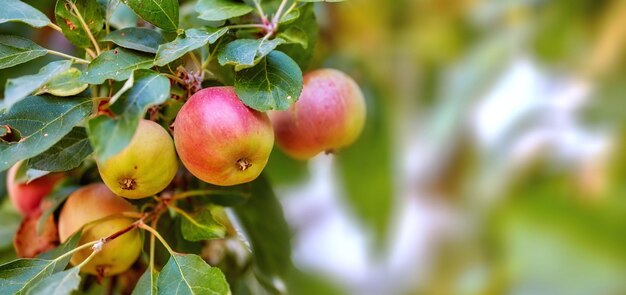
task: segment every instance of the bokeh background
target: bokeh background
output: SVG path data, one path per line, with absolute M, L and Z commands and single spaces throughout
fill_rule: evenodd
M 293 260 L 300 273 L 288 284 L 293 294 L 626 294 L 626 0 L 352 0 L 341 3 L 318 3 L 315 10 L 321 30 L 311 68 L 328 67 L 341 69 L 356 79 L 365 94 L 368 107 L 368 122 L 359 142 L 333 156 L 320 155 L 307 163 L 290 160 L 276 150 L 266 171 L 284 205 L 285 214 L 293 231 Z M 0 33 L 21 34 L 57 50 L 68 52 L 72 48 L 52 31 L 35 32 L 20 24 L 0 25 Z M 43 58 L 0 73 L 0 86 L 8 78 L 29 74 L 50 60 Z M 19 219 L 7 219 L 0 225 L 0 248 L 10 249 L 10 238 Z M 53 1 L 26 1 L 50 14 Z M 4 250 L 3 260 L 10 259 L 10 250 Z

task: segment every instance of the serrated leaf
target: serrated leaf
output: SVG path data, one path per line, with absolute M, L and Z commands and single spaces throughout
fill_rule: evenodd
M 177 0 L 127 0 L 123 2 L 130 7 L 138 16 L 158 27 L 166 31 L 175 31 L 178 29 L 179 11 L 179 4 Z
M 79 166 L 86 157 L 90 155 L 93 151 L 88 139 L 85 128 L 81 127 L 74 127 L 71 131 L 52 147 L 44 152 L 28 160 L 28 167 L 48 171 L 65 171 L 73 169 Z
M 170 85 L 169 80 L 165 77 L 154 72 L 146 70 L 140 70 L 134 73 L 135 81 L 133 87 L 122 95 L 110 108 L 117 117 L 113 118 L 106 116 L 101 116 L 91 119 L 88 123 L 88 130 L 89 139 L 92 145 L 97 158 L 102 162 L 121 151 L 128 145 L 134 134 L 139 121 L 145 114 L 149 107 L 163 103 L 169 97 Z
M 253 259 L 255 266 L 255 274 L 269 283 L 272 284 L 275 278 L 284 278 L 291 265 L 291 253 L 290 232 L 284 217 L 281 205 L 275 195 L 267 179 L 263 175 L 251 183 L 250 191 L 252 195 L 248 202 L 240 206 L 233 207 L 239 220 L 252 247 Z
M 195 8 L 195 9 L 199 14 L 198 18 L 210 21 L 216 21 L 229 19 L 235 17 L 241 16 L 252 12 L 253 8 L 244 3 L 227 0 L 199 0 Z
M 47 50 L 28 39 L 16 36 L 6 35 L 0 35 L 0 69 L 8 68 L 37 58 L 47 54 Z
M 78 11 L 87 25 L 88 30 L 95 36 L 102 31 L 104 24 L 103 12 L 101 7 L 96 0 L 57 0 L 55 7 L 55 16 L 57 24 L 61 28 L 63 33 L 70 42 L 79 47 L 84 48 L 92 46 L 92 43 L 88 36 L 87 32 L 76 15 L 78 14 L 72 9 L 71 2 L 75 5 Z
M 157 294 L 157 282 L 159 274 L 157 271 L 148 268 L 143 274 L 140 278 L 135 287 L 131 295 L 144 295 L 148 294 L 153 295 Z
M 238 71 L 252 67 L 258 63 L 264 57 L 281 44 L 284 43 L 284 40 L 277 38 L 272 40 L 250 39 L 239 39 L 231 42 L 221 48 L 218 54 L 218 60 L 221 65 L 226 65 L 230 64 L 235 65 L 235 70 Z
M 39 90 L 45 93 L 49 93 L 56 96 L 71 96 L 79 94 L 87 88 L 88 84 L 81 81 L 82 72 L 76 68 L 70 67 L 69 69 L 59 74 L 54 77 Z
M 275 110 L 286 110 L 298 100 L 303 86 L 302 73 L 298 65 L 287 55 L 279 51 L 273 51 L 260 61 L 256 66 L 236 72 L 234 85 L 236 93 L 243 103 L 252 108 L 260 111 Z
M 29 288 L 25 294 L 29 294 L 63 295 L 70 294 L 74 291 L 78 289 L 81 280 L 78 267 L 74 267 L 67 270 L 55 273 L 52 275 L 47 277 L 40 281 L 31 288 Z
M 191 241 L 197 241 L 221 238 L 225 236 L 226 231 L 225 227 L 214 219 L 209 208 L 204 208 L 193 214 L 181 214 L 182 216 L 181 230 L 185 239 Z
M 159 46 L 167 41 L 165 39 L 161 33 L 156 30 L 145 28 L 130 27 L 114 31 L 102 39 L 102 41 L 110 41 L 122 47 L 149 53 L 156 53 Z
M 184 36 L 178 36 L 174 41 L 160 45 L 155 59 L 154 64 L 159 66 L 163 66 L 181 57 L 186 53 L 206 45 L 207 43 L 212 44 L 229 30 L 226 28 L 215 29 L 213 28 L 195 28 L 186 30 Z
M 4 0 L 2 2 L 3 6 L 0 10 L 0 23 L 11 22 L 21 22 L 37 28 L 47 26 L 51 23 L 47 16 L 38 10 L 27 4 L 21 1 L 15 0 Z
M 151 67 L 153 58 L 149 55 L 132 51 L 122 48 L 116 48 L 102 53 L 88 65 L 87 69 L 83 75 L 83 81 L 90 84 L 102 84 L 105 80 L 110 79 L 121 81 L 128 79 L 132 72 L 138 69 L 147 69 Z
M 285 40 L 285 43 L 291 43 L 298 44 L 302 46 L 302 48 L 307 49 L 308 45 L 308 37 L 305 31 L 298 27 L 294 26 L 292 26 L 277 35 L 277 37 L 282 39 Z
M 9 109 L 18 102 L 41 87 L 56 76 L 66 71 L 70 68 L 72 62 L 68 60 L 64 60 L 60 61 L 55 61 L 48 64 L 42 68 L 40 70 L 37 74 L 24 76 L 7 80 L 4 95 L 5 108 Z
M 0 171 L 4 170 L 21 160 L 35 156 L 47 150 L 72 130 L 80 122 L 91 113 L 93 104 L 90 99 L 79 98 L 69 99 L 39 96 L 30 96 L 17 103 L 8 111 L 0 115 L 0 126 L 7 125 L 21 133 L 22 137 L 20 141 L 8 143 L 0 140 Z
M 166 294 L 221 294 L 225 295 L 230 294 L 229 286 L 223 274 L 220 269 L 209 265 L 199 256 L 192 254 L 186 254 L 172 253 L 171 257 L 163 268 L 159 276 L 157 281 L 159 293 Z
M 55 262 L 51 260 L 33 259 L 18 259 L 0 266 L 0 289 L 6 294 L 22 294 L 29 288 L 46 277 L 52 275 L 55 267 Z

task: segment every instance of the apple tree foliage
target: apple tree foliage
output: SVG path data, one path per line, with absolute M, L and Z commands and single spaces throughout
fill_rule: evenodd
M 0 67 L 3 71 L 46 55 L 58 57 L 35 73 L 8 80 L 0 104 L 0 171 L 5 171 L 20 161 L 26 166 L 25 177 L 36 178 L 51 172 L 64 171 L 68 176 L 49 196 L 39 224 L 56 213 L 67 196 L 80 185 L 99 179 L 93 158 L 104 160 L 123 150 L 130 141 L 141 118 L 148 118 L 168 129 L 186 99 L 201 88 L 216 85 L 232 85 L 243 104 L 260 111 L 285 110 L 295 103 L 302 90 L 302 75 L 315 47 L 317 28 L 312 2 L 325 2 L 321 0 L 200 0 L 181 3 L 177 0 L 57 0 L 52 18 L 26 3 L 18 0 L 2 0 L 0 23 L 18 22 L 43 30 L 57 30 L 76 48 L 77 54 L 55 51 L 29 39 L 13 35 L 0 35 Z M 133 201 L 146 215 L 160 205 L 166 205 L 154 226 L 167 246 L 154 242 L 154 232 L 145 232 L 144 254 L 137 263 L 142 271 L 133 282 L 134 294 L 220 294 L 245 293 L 254 288 L 261 288 L 271 293 L 285 293 L 284 280 L 291 267 L 290 234 L 279 203 L 264 176 L 250 183 L 226 188 L 203 183 L 189 175 L 185 175 L 155 198 Z M 69 294 L 93 284 L 93 278 L 80 274 L 77 267 L 68 266 L 69 259 L 77 247 L 78 237 L 73 237 L 53 250 L 31 259 L 18 259 L 0 266 L 0 294 Z M 201 254 L 200 249 L 222 249 L 224 253 L 216 255 Z M 244 250 L 243 260 L 227 250 L 237 246 Z M 234 246 L 224 242 L 228 236 L 241 242 Z M 234 230 L 234 219 L 242 232 Z M 181 198 L 174 203 L 171 196 Z

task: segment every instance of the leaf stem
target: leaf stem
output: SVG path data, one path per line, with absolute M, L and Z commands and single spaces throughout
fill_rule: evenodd
M 53 29 L 57 31 L 62 33 L 62 29 L 57 25 L 51 22 L 48 26 Z
M 279 18 L 280 20 L 281 14 L 285 6 L 288 1 L 289 0 L 282 0 L 273 18 L 272 22 L 277 25 Z
M 89 38 L 93 44 L 97 55 L 100 55 L 101 50 L 97 42 L 89 28 L 74 2 L 70 1 L 67 1 L 70 5 L 72 9 L 76 14 L 77 17 L 81 23 L 82 26 Z
M 281 18 L 287 15 L 297 6 L 298 2 L 299 1 L 294 1 L 293 3 L 278 20 L 279 22 Z
M 50 54 L 62 57 L 69 59 L 78 63 L 85 64 L 89 64 L 90 62 L 90 61 L 80 58 L 73 56 L 60 52 L 48 49 L 47 48 L 47 53 Z
M 77 266 L 78 268 L 79 269 L 80 269 L 91 260 L 92 260 L 93 257 L 100 252 L 102 248 L 101 247 L 99 248 L 94 248 L 91 254 L 83 261 Z
M 254 3 L 257 10 L 263 21 L 263 22 L 267 22 L 267 17 L 264 12 L 260 4 L 259 0 L 253 0 Z
M 173 250 L 165 240 L 158 232 L 158 231 L 142 222 L 140 222 L 138 226 L 139 226 L 139 228 L 143 229 L 151 233 L 159 239 L 159 240 L 164 246 L 168 251 L 170 254 L 174 254 L 175 253 Z
M 89 242 L 84 244 L 69 251 L 61 255 L 54 260 L 57 261 L 62 259 L 74 253 L 93 246 L 94 245 L 99 242 L 101 241 L 97 240 L 95 241 Z
M 256 28 L 265 29 L 266 27 L 265 25 L 261 24 L 238 24 L 236 25 L 230 25 L 225 27 L 225 28 L 230 29 L 249 28 Z

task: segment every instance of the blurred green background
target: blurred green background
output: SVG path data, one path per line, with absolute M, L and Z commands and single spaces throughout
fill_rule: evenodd
M 288 221 L 294 232 L 294 263 L 301 272 L 290 283 L 291 294 L 626 294 L 626 47 L 626 0 L 351 0 L 341 3 L 317 3 L 315 9 L 321 32 L 310 68 L 329 67 L 344 70 L 360 84 L 368 103 L 368 122 L 359 142 L 335 156 L 321 155 L 307 163 L 293 161 L 275 150 L 266 171 L 283 203 Z M 0 33 L 20 34 L 56 50 L 71 53 L 72 47 L 52 30 L 34 30 L 19 24 L 0 25 Z M 50 60 L 46 57 L 0 72 L 0 89 L 8 78 L 34 73 Z M 53 0 L 25 1 L 52 16 Z M 16 221 L 3 219 L 0 235 L 11 234 Z

